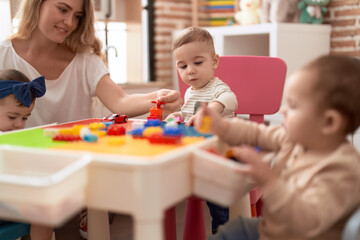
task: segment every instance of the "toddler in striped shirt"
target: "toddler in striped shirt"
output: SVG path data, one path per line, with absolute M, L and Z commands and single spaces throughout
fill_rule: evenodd
M 208 104 L 208 108 L 212 109 L 218 113 L 223 117 L 229 118 L 235 116 L 235 111 L 237 108 L 237 101 L 236 97 L 227 84 L 226 84 L 218 78 L 214 76 L 214 72 L 219 63 L 219 55 L 215 53 L 214 45 L 212 37 L 208 31 L 203 28 L 197 27 L 190 27 L 181 32 L 174 42 L 172 48 L 176 62 L 176 67 L 181 78 L 189 87 L 186 91 L 184 98 L 184 103 L 180 111 L 170 114 L 164 121 L 177 117 L 181 117 L 185 121 L 187 126 L 191 125 L 195 117 L 197 108 L 199 107 L 200 103 L 204 102 Z M 229 212 L 228 208 L 224 208 L 211 203 L 207 202 L 212 219 L 212 233 L 216 233 L 218 226 L 223 224 L 229 220 Z

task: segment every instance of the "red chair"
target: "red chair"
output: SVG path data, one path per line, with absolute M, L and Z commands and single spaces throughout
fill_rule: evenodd
M 223 81 L 230 87 L 237 97 L 238 107 L 235 114 L 249 114 L 250 120 L 260 123 L 264 123 L 264 115 L 276 113 L 279 109 L 282 101 L 283 89 L 286 76 L 286 65 L 284 61 L 278 58 L 261 56 L 222 56 L 218 67 L 215 72 L 215 76 L 219 77 Z M 200 199 L 190 198 L 187 201 L 184 231 L 184 240 L 201 240 L 206 238 L 205 230 L 204 223 L 204 218 L 202 210 L 202 204 L 199 204 Z M 252 211 L 252 216 L 257 216 L 255 209 L 255 205 L 258 201 L 261 195 L 258 191 L 254 190 L 250 193 L 250 200 Z M 183 98 L 188 87 L 178 75 L 179 90 Z

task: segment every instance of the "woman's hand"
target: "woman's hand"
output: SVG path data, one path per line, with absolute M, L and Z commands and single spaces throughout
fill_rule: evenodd
M 268 163 L 264 162 L 262 159 L 263 155 L 255 150 L 253 146 L 240 146 L 232 149 L 232 153 L 237 160 L 247 165 L 240 169 L 237 169 L 237 171 L 243 173 L 241 174 L 249 175 L 258 187 L 259 186 L 263 190 L 270 188 L 274 185 L 278 178 L 276 174 L 272 171 Z
M 171 113 L 178 111 L 180 109 L 183 102 L 183 101 L 179 92 L 174 90 L 165 89 L 161 89 L 156 92 L 157 97 L 157 101 L 158 100 L 162 102 L 166 102 L 166 104 L 162 105 L 162 108 L 165 114 L 165 115 Z

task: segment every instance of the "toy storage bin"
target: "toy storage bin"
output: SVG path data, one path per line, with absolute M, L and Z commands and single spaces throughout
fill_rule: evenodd
M 10 220 L 32 222 L 56 226 L 61 224 L 84 206 L 87 181 L 87 167 L 91 160 L 90 155 L 70 153 L 55 151 L 48 152 L 42 149 L 33 149 L 8 146 L 3 146 L 0 146 L 0 218 Z
M 194 175 L 193 190 L 195 195 L 224 206 L 230 206 L 238 200 L 242 196 L 250 191 L 254 186 L 250 179 L 240 174 L 235 170 L 242 167 L 241 163 L 235 162 L 231 160 L 203 149 L 198 149 L 193 152 L 193 177 Z

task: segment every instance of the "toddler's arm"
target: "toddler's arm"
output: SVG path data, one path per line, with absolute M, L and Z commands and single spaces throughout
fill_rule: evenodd
M 208 104 L 207 107 L 208 108 L 212 110 L 220 115 L 223 111 L 225 107 L 224 106 L 222 103 L 215 101 Z M 190 126 L 194 125 L 195 119 L 196 119 L 198 114 L 199 114 L 199 111 L 197 111 L 195 115 L 194 115 L 186 122 L 186 126 Z
M 223 118 L 217 113 L 211 109 L 203 105 L 201 109 L 197 115 L 194 121 L 195 129 L 199 130 L 202 125 L 204 116 L 207 116 L 211 118 L 210 133 L 217 135 L 221 139 L 227 143 L 234 146 L 242 144 L 246 144 L 254 146 L 259 146 L 262 151 L 272 151 L 277 152 L 288 140 L 284 130 L 282 127 L 271 127 L 237 118 Z
M 219 136 L 223 136 L 226 131 L 227 127 L 228 124 L 227 119 L 222 118 L 220 114 L 214 109 L 207 106 L 205 105 L 207 104 L 202 104 L 201 108 L 200 109 L 194 117 L 192 121 L 194 124 L 195 129 L 198 130 L 200 129 L 203 123 L 204 116 L 209 116 L 211 119 L 210 131 L 211 133 Z

